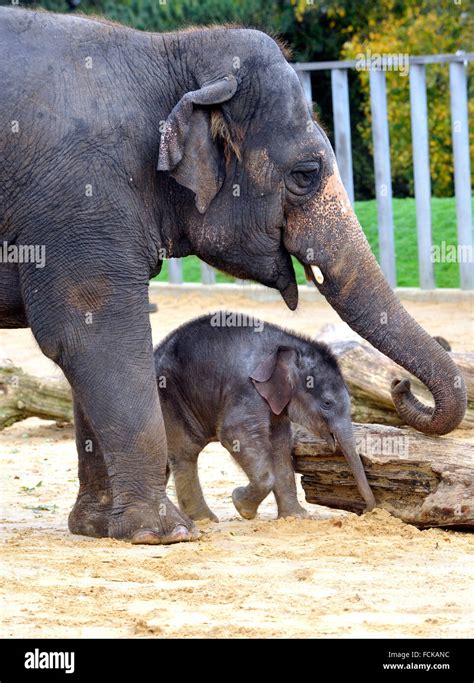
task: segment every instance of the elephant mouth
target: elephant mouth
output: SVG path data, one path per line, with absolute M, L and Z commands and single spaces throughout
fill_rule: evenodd
M 245 260 L 245 265 L 206 254 L 200 253 L 200 258 L 213 267 L 235 278 L 254 280 L 265 286 L 276 289 L 280 294 L 288 308 L 293 311 L 298 307 L 298 286 L 291 256 L 289 252 L 281 244 L 276 255 L 272 254 L 264 260 L 252 258 Z
M 338 444 L 337 438 L 336 437 L 333 433 L 328 431 L 327 433 L 323 433 L 323 437 L 326 443 L 333 453 L 336 451 Z

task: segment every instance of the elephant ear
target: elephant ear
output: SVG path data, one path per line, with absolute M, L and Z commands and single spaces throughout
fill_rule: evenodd
M 232 98 L 237 88 L 237 80 L 232 74 L 217 81 L 205 85 L 200 89 L 186 93 L 172 110 L 165 124 L 164 130 L 161 136 L 158 166 L 158 171 L 167 171 L 179 183 L 196 194 L 196 207 L 200 213 L 204 213 L 221 187 L 224 180 L 223 158 L 212 137 L 210 112 L 194 106 L 210 106 L 222 103 Z
M 298 353 L 296 349 L 284 346 L 280 346 L 275 351 L 262 361 L 259 364 L 250 375 L 257 392 L 266 400 L 274 414 L 280 415 L 288 404 L 292 397 L 294 389 L 294 385 L 293 378 L 296 367 Z

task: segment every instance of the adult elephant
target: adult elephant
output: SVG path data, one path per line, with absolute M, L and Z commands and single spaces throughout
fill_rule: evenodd
M 425 433 L 444 434 L 457 427 L 465 411 L 466 391 L 458 370 L 444 350 L 407 314 L 386 283 L 370 250 L 345 193 L 327 136 L 313 120 L 297 77 L 277 43 L 259 31 L 229 28 L 197 29 L 167 34 L 149 34 L 93 19 L 0 8 L 1 112 L 0 183 L 4 191 L 0 235 L 8 245 L 38 245 L 45 249 L 45 268 L 34 262 L 0 264 L 0 314 L 5 327 L 29 326 L 43 352 L 63 369 L 74 395 L 80 490 L 68 523 L 73 533 L 131 539 L 135 543 L 168 543 L 196 538 L 196 527 L 170 503 L 165 493 L 166 440 L 154 376 L 147 292 L 149 278 L 159 273 L 163 258 L 196 254 L 206 262 L 237 277 L 252 279 L 279 290 L 290 309 L 297 307 L 297 287 L 290 255 L 296 256 L 339 315 L 372 344 L 422 380 L 433 393 L 434 407 L 423 406 L 413 397 L 407 379 L 392 387 L 393 402 L 404 421 Z

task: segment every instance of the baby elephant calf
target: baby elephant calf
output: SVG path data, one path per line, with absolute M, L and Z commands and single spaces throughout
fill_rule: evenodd
M 194 520 L 208 518 L 218 521 L 205 501 L 198 477 L 197 459 L 207 442 L 220 441 L 248 476 L 249 485 L 235 489 L 232 496 L 235 507 L 244 518 L 252 519 L 264 498 L 273 490 L 277 503 L 279 516 L 306 516 L 306 511 L 298 503 L 291 454 L 292 448 L 291 421 L 298 423 L 310 432 L 323 436 L 332 446 L 339 445 L 347 460 L 361 494 L 370 510 L 375 502 L 354 444 L 350 398 L 336 360 L 327 346 L 291 333 L 275 325 L 247 318 L 241 314 L 220 312 L 195 319 L 172 332 L 155 350 L 155 366 L 168 443 L 169 463 L 174 476 L 180 508 Z

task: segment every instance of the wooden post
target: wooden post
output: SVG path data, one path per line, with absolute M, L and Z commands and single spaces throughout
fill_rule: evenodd
M 435 283 L 431 248 L 432 244 L 431 213 L 431 190 L 429 152 L 428 121 L 425 69 L 425 65 L 411 64 L 410 69 L 410 97 L 414 177 L 418 247 L 419 277 L 421 289 L 435 289 Z
M 201 268 L 201 280 L 202 284 L 215 284 L 216 278 L 214 269 L 203 261 L 202 260 L 200 264 Z
M 391 287 L 396 287 L 396 274 L 393 219 L 389 135 L 385 75 L 384 71 L 370 69 L 370 94 L 372 118 L 372 129 L 374 152 L 375 179 L 378 217 L 380 264 L 383 272 Z
M 469 134 L 468 123 L 467 83 L 465 66 L 463 62 L 452 62 L 450 66 L 450 82 L 451 116 L 454 163 L 454 178 L 457 220 L 459 255 L 460 276 L 462 289 L 474 289 L 474 272 L 473 253 L 474 241 L 472 220 Z
M 182 284 L 183 281 L 182 266 L 180 259 L 170 258 L 168 262 L 168 281 L 173 284 Z
M 347 69 L 332 69 L 331 74 L 332 98 L 336 157 L 342 181 L 352 204 L 354 204 L 354 194 L 351 141 L 350 112 L 349 102 L 348 73 Z
M 313 103 L 312 94 L 311 75 L 311 71 L 307 71 L 297 70 L 296 72 L 299 79 L 303 88 L 304 93 L 307 101 L 312 110 Z

